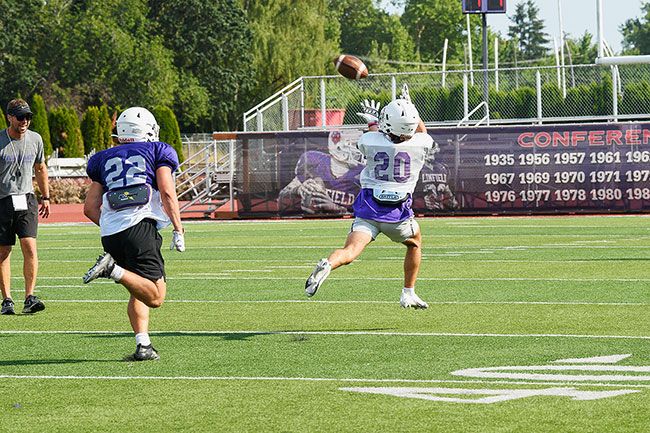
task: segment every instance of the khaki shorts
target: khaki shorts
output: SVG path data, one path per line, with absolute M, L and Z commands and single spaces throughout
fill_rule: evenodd
M 393 241 L 399 243 L 401 243 L 411 238 L 415 237 L 420 230 L 419 225 L 415 219 L 411 218 L 398 223 L 391 223 L 381 222 L 360 218 L 355 218 L 350 231 L 354 232 L 358 231 L 370 234 L 374 241 L 379 233 L 383 233 Z

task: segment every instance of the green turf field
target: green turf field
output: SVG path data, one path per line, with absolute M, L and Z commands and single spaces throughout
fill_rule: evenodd
M 46 302 L 47 310 L 35 315 L 0 316 L 0 431 L 71 432 L 75 431 L 344 432 L 649 432 L 650 424 L 650 218 L 642 216 L 617 217 L 443 218 L 420 220 L 424 238 L 423 259 L 417 292 L 431 307 L 423 312 L 399 308 L 404 248 L 380 237 L 354 264 L 333 272 L 313 300 L 304 298 L 304 282 L 318 260 L 343 243 L 351 220 L 187 223 L 186 253 L 165 251 L 169 287 L 166 304 L 152 313 L 152 340 L 162 357 L 158 362 L 135 363 L 122 360 L 136 348 L 126 315 L 127 292 L 122 286 L 103 280 L 84 286 L 80 279 L 101 251 L 97 228 L 89 225 L 42 225 L 39 234 L 40 274 L 36 293 Z M 12 256 L 13 287 L 20 288 L 22 259 L 18 248 Z M 24 294 L 14 288 L 15 300 Z M 172 232 L 166 230 L 165 248 Z

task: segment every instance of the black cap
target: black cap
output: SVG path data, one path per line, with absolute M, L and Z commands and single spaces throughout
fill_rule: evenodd
M 8 115 L 17 116 L 28 114 L 33 114 L 29 106 L 26 102 L 22 101 L 21 102 L 12 104 L 10 103 L 8 107 L 7 108 L 7 113 Z

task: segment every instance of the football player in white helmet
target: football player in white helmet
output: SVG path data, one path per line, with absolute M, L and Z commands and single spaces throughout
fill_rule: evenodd
M 347 213 L 352 204 L 359 189 L 359 176 L 364 164 L 363 155 L 357 148 L 355 144 L 358 136 L 351 131 L 331 131 L 328 136 L 328 153 L 312 150 L 303 153 L 295 166 L 295 178 L 281 190 L 278 199 L 278 204 L 280 212 L 294 211 L 299 209 L 308 214 L 324 213 L 337 214 Z
M 148 334 L 149 318 L 149 308 L 161 307 L 166 295 L 166 283 L 163 257 L 160 250 L 162 239 L 159 230 L 171 224 L 173 228 L 171 248 L 181 252 L 185 250 L 184 231 L 180 215 L 173 173 L 178 167 L 179 161 L 176 152 L 169 144 L 158 141 L 159 127 L 153 115 L 143 107 L 133 107 L 124 111 L 117 120 L 117 134 L 120 145 L 94 154 L 88 161 L 87 173 L 92 181 L 85 200 L 84 213 L 92 221 L 100 227 L 101 240 L 105 251 L 83 278 L 85 284 L 97 278 L 109 278 L 123 285 L 130 293 L 127 313 L 135 335 L 136 347 L 133 359 L 139 361 L 159 359 L 159 355 L 152 345 Z
M 357 113 L 368 122 L 369 131 L 360 138 L 357 146 L 365 155 L 367 164 L 360 177 L 362 188 L 353 205 L 355 218 L 343 248 L 335 250 L 326 258 L 320 260 L 306 282 L 305 289 L 307 296 L 313 296 L 332 270 L 352 262 L 379 233 L 383 233 L 395 242 L 403 243 L 407 248 L 404 263 L 404 283 L 399 304 L 405 308 L 425 309 L 429 305 L 418 297 L 414 290 L 421 259 L 421 234 L 412 209 L 412 195 L 427 154 L 433 142 L 410 99 L 406 85 L 400 98 L 391 102 L 379 113 L 377 103 L 365 101 L 362 105 L 362 113 Z

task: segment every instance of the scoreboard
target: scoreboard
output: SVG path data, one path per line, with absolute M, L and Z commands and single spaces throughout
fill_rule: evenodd
M 506 13 L 506 0 L 462 0 L 462 10 L 464 14 L 473 13 Z

